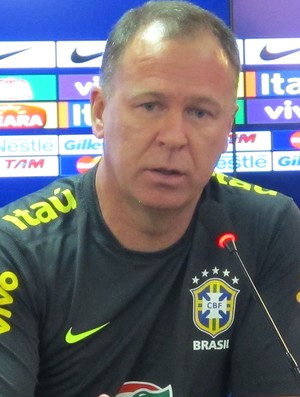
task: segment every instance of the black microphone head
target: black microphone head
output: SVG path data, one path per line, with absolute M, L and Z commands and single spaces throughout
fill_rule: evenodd
M 235 243 L 236 239 L 236 235 L 234 234 L 232 225 L 229 217 L 223 209 L 220 203 L 216 201 L 212 200 L 207 200 L 202 203 L 200 207 L 200 218 L 203 225 L 209 234 L 220 248 L 226 248 L 231 252 L 236 250 Z

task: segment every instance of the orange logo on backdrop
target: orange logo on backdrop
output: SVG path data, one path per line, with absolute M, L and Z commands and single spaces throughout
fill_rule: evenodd
M 0 105 L 0 128 L 10 129 L 11 128 L 41 128 L 45 126 L 47 120 L 47 116 L 46 112 L 43 108 L 36 106 L 27 105 L 19 104 L 8 104 Z

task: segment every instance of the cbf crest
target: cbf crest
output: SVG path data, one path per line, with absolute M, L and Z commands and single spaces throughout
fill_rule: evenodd
M 233 322 L 235 314 L 236 301 L 239 291 L 231 286 L 224 280 L 216 278 L 209 279 L 199 286 L 190 290 L 193 296 L 193 319 L 194 323 L 198 329 L 208 334 L 214 338 L 218 335 L 229 329 Z

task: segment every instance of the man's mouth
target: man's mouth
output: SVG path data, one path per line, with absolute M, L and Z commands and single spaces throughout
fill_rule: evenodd
M 155 172 L 165 175 L 179 175 L 177 176 L 183 175 L 183 173 L 177 170 L 173 169 L 159 168 L 157 168 L 152 170 L 154 172 Z

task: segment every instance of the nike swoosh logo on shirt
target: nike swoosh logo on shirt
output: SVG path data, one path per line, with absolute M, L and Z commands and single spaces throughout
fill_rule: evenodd
M 109 322 L 106 323 L 98 327 L 76 334 L 73 334 L 73 330 L 72 327 L 69 329 L 65 337 L 65 341 L 69 344 L 73 344 L 78 342 L 101 330 L 109 324 Z
M 262 60 L 269 61 L 276 60 L 300 51 L 300 48 L 287 50 L 285 51 L 273 53 L 274 52 L 269 52 L 266 45 L 261 51 L 260 56 Z
M 77 63 L 82 63 L 87 62 L 103 55 L 103 52 L 101 52 L 89 55 L 82 55 L 78 54 L 77 49 L 75 49 L 71 55 L 71 58 L 72 62 Z
M 24 49 L 16 51 L 3 54 L 0 54 L 0 60 L 2 60 L 6 58 L 10 57 L 19 53 L 29 50 L 31 48 L 28 48 Z

